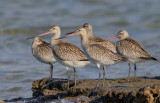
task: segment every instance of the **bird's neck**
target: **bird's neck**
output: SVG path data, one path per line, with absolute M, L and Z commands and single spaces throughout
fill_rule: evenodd
M 88 45 L 89 41 L 88 37 L 86 36 L 88 35 L 80 35 L 81 39 L 81 44 L 84 48 L 85 47 Z
M 131 39 L 128 37 L 124 37 L 126 38 L 120 38 L 120 40 Z
M 56 33 L 55 33 L 51 39 L 51 45 L 55 45 L 61 40 L 57 39 L 61 37 L 60 36 L 61 32 L 60 31 Z
M 93 37 L 93 33 L 92 30 L 88 30 L 87 33 L 89 39 L 91 39 Z

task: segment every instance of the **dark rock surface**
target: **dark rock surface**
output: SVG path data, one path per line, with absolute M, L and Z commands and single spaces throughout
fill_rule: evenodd
M 35 80 L 32 85 L 33 97 L 33 98 L 37 98 L 38 100 L 43 102 L 44 101 L 55 100 L 59 98 L 63 98 L 66 100 L 72 100 L 72 101 L 77 103 L 77 102 L 81 103 L 81 102 L 85 103 L 90 102 L 99 103 L 97 102 L 108 103 L 160 103 L 160 77 L 154 77 L 150 78 L 144 77 L 140 77 L 142 78 L 137 78 L 137 82 L 130 82 L 128 83 L 126 78 L 122 79 L 113 79 L 107 80 L 106 79 L 104 88 L 100 87 L 98 89 L 94 89 L 95 86 L 97 82 L 97 80 L 79 80 L 77 81 L 77 85 L 78 86 L 74 87 L 74 81 L 70 81 L 70 88 L 71 89 L 67 90 L 67 80 L 61 79 L 54 79 L 50 80 L 46 78 L 39 80 Z M 101 86 L 102 85 L 102 81 L 101 81 L 100 85 Z M 81 98 L 79 99 L 74 99 L 76 98 Z

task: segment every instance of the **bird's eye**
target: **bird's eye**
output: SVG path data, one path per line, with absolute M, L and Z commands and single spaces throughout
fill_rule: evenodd
M 122 34 L 122 32 L 119 32 L 119 34 Z

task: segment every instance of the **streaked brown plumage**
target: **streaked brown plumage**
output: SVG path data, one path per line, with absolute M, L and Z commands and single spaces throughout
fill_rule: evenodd
M 101 64 L 106 65 L 104 66 L 108 65 L 112 65 L 116 63 L 115 62 L 119 61 L 117 62 L 123 61 L 123 58 L 118 55 L 115 53 L 114 53 L 110 50 L 98 44 L 89 44 L 89 48 L 88 45 L 86 50 L 87 54 L 89 54 L 90 58 L 94 59 L 95 61 L 100 63 Z
M 45 42 L 46 41 L 44 41 L 39 37 L 35 37 L 33 42 L 32 45 L 32 53 L 35 58 L 39 61 L 43 63 L 49 64 L 50 66 L 50 75 L 49 77 L 51 80 L 53 71 L 53 67 L 52 63 L 53 65 L 56 61 L 54 57 L 53 56 L 50 44 Z
M 71 44 L 67 42 L 63 41 L 64 42 L 58 43 L 58 44 L 54 46 L 55 51 L 54 51 L 57 57 L 63 61 L 88 61 L 88 60 L 82 51 L 74 45 Z M 66 54 L 68 55 L 65 55 Z
M 115 44 L 111 42 L 98 37 L 93 35 L 92 25 L 88 23 L 86 23 L 82 26 L 86 29 L 88 38 L 90 40 L 90 44 L 98 44 L 105 47 L 115 53 L 116 53 L 116 48 Z
M 44 33 L 37 36 L 40 36 L 52 33 L 53 35 L 53 37 L 51 39 L 51 48 L 54 56 L 57 61 L 58 62 L 66 67 L 68 76 L 68 90 L 69 88 L 69 83 L 70 77 L 68 69 L 68 67 L 70 67 L 74 69 L 75 85 L 76 86 L 77 73 L 76 72 L 75 68 L 78 68 L 83 67 L 89 64 L 90 64 L 90 62 L 82 51 L 76 46 L 63 40 L 57 39 L 60 38 L 61 32 L 60 27 L 55 25 L 53 25 L 49 31 L 49 32 Z
M 135 74 L 134 72 L 134 77 L 136 77 L 136 63 L 142 62 L 148 60 L 157 60 L 156 58 L 152 57 L 152 55 L 145 51 L 141 45 L 137 42 L 129 37 L 129 35 L 127 31 L 123 30 L 122 30 L 117 33 L 119 34 L 116 34 L 116 36 L 109 38 L 111 39 L 115 38 L 119 38 L 121 40 L 117 41 L 116 46 L 117 53 L 122 56 L 128 59 L 129 65 L 129 73 L 130 71 L 130 63 L 134 64 Z M 129 74 L 129 76 L 128 79 L 130 76 Z M 108 38 L 107 40 L 109 40 Z
M 124 56 L 128 58 L 132 58 L 147 59 L 152 59 L 153 58 L 149 53 L 145 51 L 141 45 L 134 40 L 133 40 L 129 38 L 125 38 L 127 39 L 123 39 L 117 42 L 117 50 L 119 54 Z M 136 62 L 132 62 L 135 63 L 139 61 L 134 61 Z
M 98 44 L 112 51 L 112 52 L 116 53 L 116 48 L 115 44 L 111 42 L 98 37 L 93 35 L 92 25 L 88 23 L 86 23 L 82 26 L 86 29 L 87 34 L 86 32 L 88 38 L 90 42 L 90 44 Z M 104 66 L 103 68 L 105 68 Z
M 103 67 L 104 72 L 103 81 L 103 85 L 104 87 L 105 75 L 105 68 L 106 70 L 105 66 L 112 65 L 118 63 L 122 61 L 125 61 L 125 59 L 124 59 L 120 56 L 118 54 L 114 53 L 110 50 L 105 47 L 98 44 L 91 43 L 93 42 L 89 39 L 88 40 L 86 29 L 84 28 L 80 28 L 78 29 L 74 32 L 73 33 L 66 36 L 64 37 L 67 37 L 75 35 L 80 35 L 81 39 L 81 44 L 85 54 L 90 61 L 95 64 L 97 64 L 97 66 L 99 70 L 99 77 L 98 82 L 96 86 L 97 87 L 98 87 L 100 78 L 101 76 L 100 70 L 100 66 L 101 64 L 104 68 Z

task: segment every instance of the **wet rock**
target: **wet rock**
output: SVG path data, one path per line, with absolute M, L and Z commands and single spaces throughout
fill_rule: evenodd
M 33 97 L 37 98 L 41 101 L 45 101 L 52 100 L 60 98 L 64 98 L 66 100 L 71 100 L 76 103 L 87 102 L 95 102 L 114 103 L 160 103 L 160 78 L 158 77 L 147 78 L 145 77 L 140 77 L 142 78 L 137 78 L 137 82 L 127 82 L 127 78 L 121 79 L 113 79 L 107 80 L 106 79 L 104 88 L 100 87 L 98 89 L 94 89 L 95 86 L 97 82 L 97 80 L 79 80 L 77 81 L 77 85 L 78 86 L 74 87 L 74 81 L 70 81 L 70 88 L 71 89 L 67 90 L 67 80 L 63 79 L 54 79 L 50 80 L 46 78 L 39 80 L 35 80 L 32 85 Z M 100 85 L 101 86 L 102 85 L 102 81 L 101 81 Z M 82 97 L 87 97 L 85 98 L 80 98 Z

